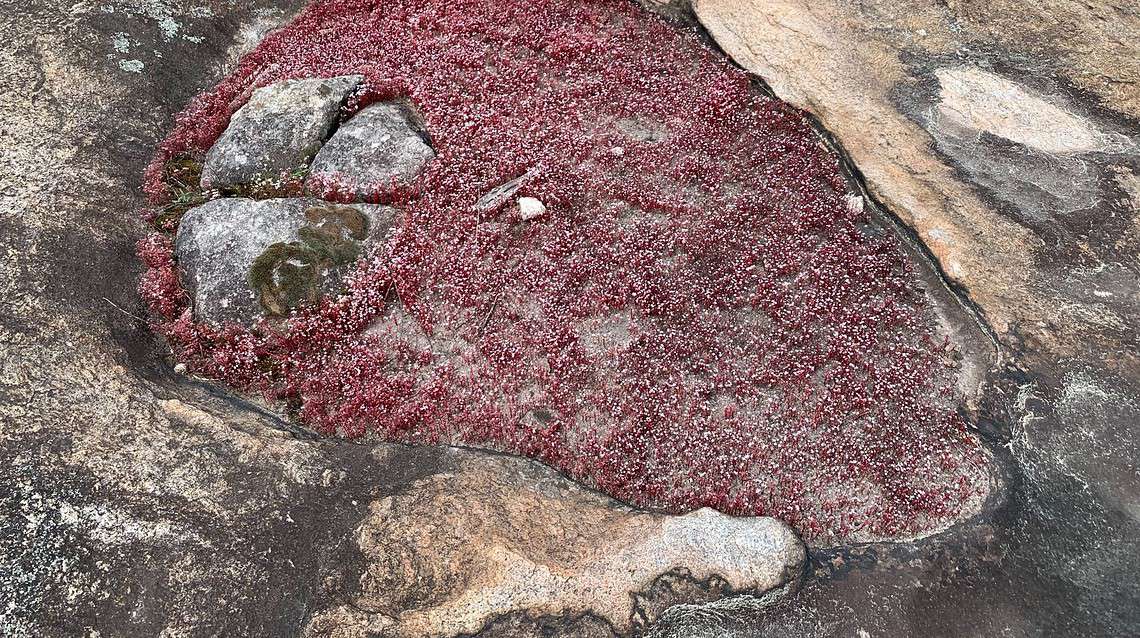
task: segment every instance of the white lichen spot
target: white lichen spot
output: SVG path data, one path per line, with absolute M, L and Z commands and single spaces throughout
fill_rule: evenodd
M 123 71 L 133 73 L 141 73 L 145 66 L 143 62 L 136 59 L 130 60 L 123 60 L 119 62 L 119 66 Z
M 158 25 L 161 31 L 164 42 L 170 42 L 177 36 L 181 26 L 170 16 L 165 16 L 158 20 Z
M 934 114 L 937 121 L 943 125 L 991 134 L 1043 152 L 1057 154 L 1076 154 L 1095 151 L 1118 150 L 1132 145 L 1118 136 L 1102 132 L 1089 120 L 1053 102 L 1051 97 L 1039 95 L 1027 87 L 994 73 L 971 67 L 941 68 L 934 73 L 940 85 L 939 103 Z
M 127 33 L 121 32 L 115 34 L 112 39 L 112 46 L 115 52 L 122 54 L 128 53 L 130 49 L 130 42 Z
M 950 239 L 950 235 L 944 230 L 937 227 L 929 228 L 924 234 L 928 244 L 933 242 L 940 243 L 948 243 Z
M 71 504 L 64 502 L 59 505 L 60 520 L 63 524 L 74 526 L 80 521 L 80 514 Z
M 120 0 L 116 2 L 100 5 L 99 10 L 107 14 L 123 13 L 127 15 L 154 21 L 158 31 L 158 38 L 164 43 L 172 43 L 179 39 L 194 43 L 201 43 L 205 38 L 185 34 L 184 25 L 178 21 L 177 17 L 188 16 L 195 19 L 207 19 L 214 15 L 212 10 L 206 7 L 185 8 L 168 0 L 136 0 L 130 3 Z M 116 43 L 116 52 L 125 53 L 126 49 L 119 49 Z

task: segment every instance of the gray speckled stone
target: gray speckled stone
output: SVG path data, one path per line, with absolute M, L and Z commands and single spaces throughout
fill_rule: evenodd
M 528 180 L 538 173 L 538 168 L 532 168 L 523 174 L 513 179 L 507 181 L 490 190 L 482 196 L 477 201 L 475 205 L 475 209 L 481 211 L 490 211 L 498 208 L 508 201 Z
M 422 120 L 411 103 L 405 99 L 371 104 L 342 125 L 321 150 L 313 161 L 307 187 L 314 193 L 326 193 L 333 185 L 340 194 L 352 193 L 359 199 L 366 199 L 378 191 L 389 187 L 394 183 L 398 185 L 408 185 L 436 154 L 429 144 Z
M 226 322 L 247 323 L 267 314 L 249 282 L 249 273 L 255 261 L 274 244 L 300 241 L 302 229 L 317 227 L 306 213 L 314 209 L 349 208 L 363 213 L 368 221 L 363 244 L 368 245 L 386 238 L 394 223 L 396 210 L 389 207 L 360 204 L 345 206 L 308 198 L 257 200 L 242 198 L 213 200 L 191 210 L 183 217 L 178 230 L 175 247 L 183 285 L 193 295 L 195 315 L 200 319 L 219 324 Z M 321 273 L 320 288 L 324 294 L 339 290 L 344 268 L 330 268 Z
M 347 98 L 363 81 L 362 76 L 342 76 L 338 77 L 282 81 L 256 90 L 248 102 L 234 114 L 227 129 L 206 155 L 201 182 L 208 188 L 229 188 L 251 183 L 262 178 L 275 178 L 294 169 L 303 168 L 319 150 L 337 121 L 340 108 Z

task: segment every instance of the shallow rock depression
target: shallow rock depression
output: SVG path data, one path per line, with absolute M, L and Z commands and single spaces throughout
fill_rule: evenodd
M 696 38 L 624 1 L 576 2 L 330 1 L 313 5 L 247 56 L 232 75 L 188 105 L 146 175 L 155 232 L 139 244 L 148 268 L 141 286 L 161 334 L 193 373 L 268 397 L 306 425 L 326 434 L 417 443 L 473 445 L 533 457 L 629 503 L 676 513 L 709 506 L 734 514 L 778 516 L 815 542 L 906 536 L 933 531 L 976 511 L 987 492 L 986 455 L 959 413 L 958 355 L 897 239 L 872 220 L 801 113 L 759 92 L 747 77 Z

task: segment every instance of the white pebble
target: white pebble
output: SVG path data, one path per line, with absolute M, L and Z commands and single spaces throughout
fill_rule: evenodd
M 179 374 L 186 374 L 188 371 L 188 366 L 184 363 L 179 363 L 174 366 L 174 371 Z
M 619 157 L 624 156 L 624 148 L 620 146 L 616 146 L 611 149 L 612 155 Z
M 519 211 L 521 219 L 525 221 L 537 218 L 543 216 L 546 212 L 546 208 L 544 204 L 536 198 L 530 197 L 520 197 L 518 201 Z

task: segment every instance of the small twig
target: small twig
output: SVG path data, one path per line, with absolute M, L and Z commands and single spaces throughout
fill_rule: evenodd
M 147 320 L 129 312 L 124 309 L 112 301 L 108 298 L 104 296 L 102 299 L 119 311 L 128 316 L 144 323 L 147 323 Z
M 505 288 L 500 290 L 499 294 L 489 310 L 482 323 L 478 335 L 481 337 L 484 333 L 487 325 L 494 314 L 497 307 L 505 294 Z

